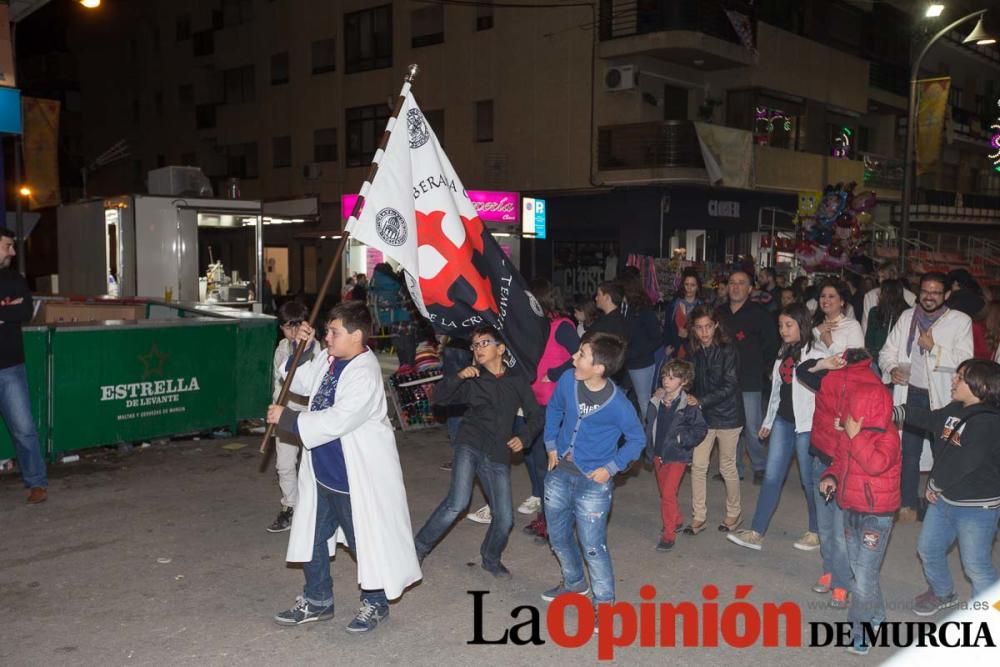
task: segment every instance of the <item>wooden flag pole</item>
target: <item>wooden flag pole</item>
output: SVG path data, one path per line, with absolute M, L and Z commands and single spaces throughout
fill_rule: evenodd
M 377 173 L 379 165 L 403 104 L 419 69 L 417 65 L 413 64 L 408 67 L 404 83 L 374 157 L 367 177 L 361 188 L 350 217 L 355 219 L 359 216 L 371 184 Z M 334 256 L 324 278 L 309 317 L 308 324 L 314 329 L 319 312 L 334 275 L 338 268 L 350 237 L 349 233 L 345 229 Z M 298 341 L 289 371 L 284 381 L 276 403 L 281 406 L 286 405 L 293 378 L 306 346 L 305 342 Z M 273 440 L 275 424 L 268 424 L 259 450 L 263 456 L 259 470 L 264 473 L 268 468 L 271 455 L 274 451 Z

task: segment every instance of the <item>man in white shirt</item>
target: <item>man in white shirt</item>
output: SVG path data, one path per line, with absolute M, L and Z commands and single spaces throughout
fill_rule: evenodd
M 867 333 L 868 321 L 870 311 L 878 304 L 880 293 L 880 288 L 876 287 L 865 294 L 863 302 L 863 312 L 861 321 L 864 332 Z M 877 272 L 879 283 L 889 279 L 898 279 L 898 274 L 896 266 L 892 261 L 886 261 L 880 265 Z M 904 299 L 909 306 L 913 307 L 916 301 L 916 295 L 904 286 Z
M 893 327 L 879 356 L 879 366 L 883 371 L 883 382 L 893 382 L 894 404 L 933 410 L 942 408 L 951 401 L 951 379 L 960 363 L 973 356 L 972 321 L 965 313 L 945 307 L 946 276 L 933 272 L 921 276 L 919 302 L 915 307 L 904 311 Z M 926 433 L 907 426 L 902 432 L 902 472 L 901 481 L 902 507 L 899 513 L 899 521 L 913 521 L 917 518 L 920 460 Z

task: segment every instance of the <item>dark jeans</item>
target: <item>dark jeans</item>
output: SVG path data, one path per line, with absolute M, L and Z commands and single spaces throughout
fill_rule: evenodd
M 416 337 L 412 328 L 406 327 L 405 333 L 401 331 L 394 334 L 392 340 L 400 365 L 412 364 L 415 362 L 416 350 Z
M 865 622 L 878 623 L 886 619 L 884 598 L 880 585 L 880 571 L 893 525 L 893 516 L 880 516 L 844 510 L 844 524 L 848 556 L 854 578 L 848 615 L 848 621 L 854 624 L 853 630 L 855 639 L 861 636 L 862 629 L 860 624 Z
M 419 556 L 427 555 L 466 509 L 471 499 L 474 479 L 478 477 L 491 511 L 492 519 L 481 547 L 482 563 L 490 569 L 499 564 L 502 552 L 506 546 L 513 521 L 509 463 L 493 463 L 483 451 L 464 444 L 456 444 L 455 449 L 449 492 L 416 535 L 415 546 Z
M 902 439 L 901 498 L 903 506 L 914 509 L 919 509 L 919 468 L 920 460 L 923 449 L 923 441 L 930 434 L 907 424 L 903 430 Z M 925 409 L 930 410 L 929 395 L 927 391 L 909 387 L 905 406 Z
M 10 434 L 25 488 L 47 487 L 47 479 L 46 468 L 37 431 L 32 414 L 26 368 L 24 363 L 0 370 L 0 415 L 5 423 Z
M 317 508 L 312 561 L 304 565 L 305 582 L 304 597 L 311 605 L 325 607 L 333 605 L 333 581 L 330 573 L 328 540 L 336 533 L 339 527 L 343 529 L 350 549 L 354 551 L 357 557 L 350 495 L 331 491 L 317 483 Z M 379 590 L 362 590 L 360 599 L 382 607 L 389 606 L 384 590 Z

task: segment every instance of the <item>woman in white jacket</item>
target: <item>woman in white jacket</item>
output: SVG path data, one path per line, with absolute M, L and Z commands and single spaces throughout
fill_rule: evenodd
M 750 529 L 728 534 L 727 539 L 746 548 L 761 550 L 765 534 L 779 501 L 782 488 L 794 455 L 797 459 L 808 510 L 808 530 L 793 546 L 799 550 L 811 551 L 819 548 L 818 528 L 813 487 L 817 480 L 812 480 L 812 458 L 809 451 L 815 397 L 812 391 L 797 381 L 795 371 L 797 365 L 804 360 L 821 358 L 823 354 L 813 343 L 809 310 L 802 304 L 794 303 L 782 309 L 778 322 L 782 344 L 773 368 L 770 399 L 759 435 L 760 439 L 769 438 L 768 455 L 764 477 Z
M 835 279 L 828 279 L 821 284 L 818 299 L 818 306 L 814 318 L 812 335 L 816 346 L 826 357 L 842 353 L 848 348 L 864 348 L 864 334 L 860 323 L 845 312 L 849 305 L 849 290 L 843 282 Z

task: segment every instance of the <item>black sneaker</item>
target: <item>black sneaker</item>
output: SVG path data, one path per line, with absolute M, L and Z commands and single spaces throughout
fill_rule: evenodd
M 661 552 L 668 552 L 672 550 L 675 546 L 675 542 L 673 541 L 660 540 L 656 547 L 656 551 Z
M 290 530 L 293 514 L 293 508 L 289 507 L 282 510 L 277 516 L 275 520 L 266 530 L 271 533 L 278 533 Z
M 590 592 L 590 588 L 585 579 L 579 586 L 574 588 L 565 586 L 563 582 L 557 586 L 542 593 L 541 597 L 544 601 L 549 602 L 553 601 L 560 595 L 567 593 L 578 593 L 582 595 L 588 595 Z
M 481 566 L 482 568 L 491 574 L 497 579 L 508 580 L 512 578 L 510 571 L 500 562 L 493 566 L 489 566 L 484 562 Z
M 388 618 L 389 614 L 389 610 L 388 606 L 377 605 L 373 604 L 367 600 L 364 600 L 360 609 L 355 617 L 346 627 L 348 632 L 357 633 L 365 633 L 370 632 L 376 628 L 378 624 Z
M 291 609 L 278 613 L 273 617 L 275 622 L 282 625 L 298 625 L 310 622 L 325 620 L 331 620 L 334 616 L 334 608 L 332 604 L 326 607 L 315 606 L 307 601 L 301 596 L 296 598 L 295 604 Z
M 914 600 L 913 613 L 919 616 L 925 617 L 934 615 L 941 610 L 955 606 L 959 604 L 957 594 L 953 593 L 945 597 L 938 597 L 931 588 Z

